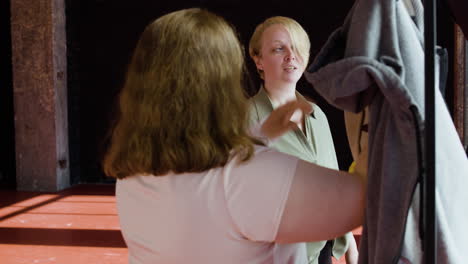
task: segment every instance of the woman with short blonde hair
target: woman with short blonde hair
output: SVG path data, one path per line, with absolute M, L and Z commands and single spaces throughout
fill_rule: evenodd
M 275 16 L 267 19 L 257 26 L 249 42 L 249 53 L 256 66 L 263 83 L 259 91 L 251 100 L 251 123 L 256 124 L 270 114 L 274 109 L 291 101 L 306 100 L 296 89 L 296 85 L 304 72 L 309 60 L 310 41 L 307 33 L 298 22 L 289 17 Z M 293 122 L 298 123 L 299 129 L 286 133 L 270 146 L 277 150 L 316 164 L 337 170 L 338 166 L 333 140 L 326 116 L 317 104 L 310 103 L 314 111 L 312 115 L 304 115 L 299 111 L 292 116 Z M 349 233 L 332 241 L 319 241 L 307 244 L 309 263 L 314 264 L 332 264 L 332 255 L 338 259 L 346 252 L 347 263 L 357 263 L 358 250 L 352 234 Z

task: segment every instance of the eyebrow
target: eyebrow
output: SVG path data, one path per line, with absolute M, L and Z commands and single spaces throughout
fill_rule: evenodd
M 279 40 L 274 40 L 269 43 L 273 45 L 277 44 L 284 45 L 285 43 L 283 41 Z

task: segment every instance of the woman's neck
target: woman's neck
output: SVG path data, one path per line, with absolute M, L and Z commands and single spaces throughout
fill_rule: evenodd
M 264 87 L 273 106 L 273 108 L 276 108 L 287 103 L 288 102 L 297 100 L 296 93 L 296 88 L 295 84 L 289 85 L 280 85 L 272 86 L 265 82 Z M 291 116 L 290 120 L 297 124 L 298 128 L 303 131 L 304 135 L 306 134 L 305 127 L 305 121 L 303 113 L 300 111 L 295 111 Z
M 275 84 L 265 83 L 264 86 L 265 90 L 267 93 L 273 105 L 276 107 L 283 105 L 288 102 L 296 100 L 296 85 L 294 84 L 287 85 L 281 84 Z

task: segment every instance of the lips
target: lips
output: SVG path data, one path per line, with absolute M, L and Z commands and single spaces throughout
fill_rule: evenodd
M 287 66 L 283 67 L 284 70 L 289 71 L 295 70 L 298 68 L 296 66 L 292 65 L 285 65 Z

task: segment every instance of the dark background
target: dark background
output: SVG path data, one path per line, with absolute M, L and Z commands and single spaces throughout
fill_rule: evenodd
M 184 1 L 180 0 L 166 1 L 144 0 L 65 0 L 67 21 L 68 77 L 68 106 L 71 183 L 109 183 L 114 181 L 102 174 L 101 162 L 107 142 L 107 134 L 112 118 L 117 94 L 121 88 L 126 68 L 139 36 L 147 24 L 158 17 L 172 11 L 190 7 L 202 7 L 221 15 L 237 29 L 241 41 L 247 48 L 249 38 L 256 25 L 268 17 L 276 15 L 288 16 L 298 21 L 308 33 L 311 40 L 311 61 L 332 32 L 342 24 L 354 1 L 350 0 L 311 1 L 297 0 L 280 1 L 276 0 L 198 0 Z M 13 96 L 11 66 L 10 9 L 9 1 L 0 1 L 1 64 L 0 93 L 0 187 L 14 188 L 15 182 L 14 132 Z M 305 80 L 301 79 L 298 84 L 298 91 L 314 99 L 327 115 L 334 138 L 335 146 L 341 169 L 347 169 L 351 161 L 351 157 L 346 137 L 342 111 L 328 105 Z M 449 56 L 453 56 L 453 28 L 450 18 L 443 6 L 439 11 L 439 44 L 449 49 Z M 251 73 L 253 87 L 258 87 L 259 82 L 253 63 L 247 58 L 247 66 Z M 453 95 L 451 77 L 449 74 L 447 98 Z M 451 59 L 449 73 L 453 72 Z M 450 109 L 453 102 L 448 101 Z
M 12 69 L 11 59 L 12 59 L 10 25 L 10 1 L 0 1 L 0 189 L 6 188 L 9 189 L 15 188 L 16 183 L 15 170 L 15 158 L 14 123 Z
M 328 3 L 316 4 L 314 8 L 305 8 L 306 1 L 251 1 L 238 0 L 170 1 L 161 2 L 152 0 L 126 1 L 76 1 L 68 0 L 67 4 L 68 69 L 70 147 L 72 182 L 109 182 L 113 180 L 104 176 L 101 169 L 101 160 L 105 151 L 107 135 L 118 91 L 121 87 L 127 65 L 140 34 L 151 21 L 162 15 L 182 8 L 195 7 L 202 7 L 221 15 L 237 29 L 240 38 L 247 49 L 248 41 L 256 25 L 268 17 L 275 15 L 289 16 L 297 20 L 308 31 L 312 44 L 312 56 L 317 53 L 331 32 L 342 23 L 353 1 L 332 1 Z M 305 80 L 301 80 L 298 86 L 299 90 L 315 99 L 328 116 L 331 127 L 334 132 L 335 144 L 342 168 L 346 169 L 351 161 L 341 112 L 327 105 L 312 89 Z M 246 59 L 251 73 L 253 87 L 257 87 L 259 83 L 252 61 Z

